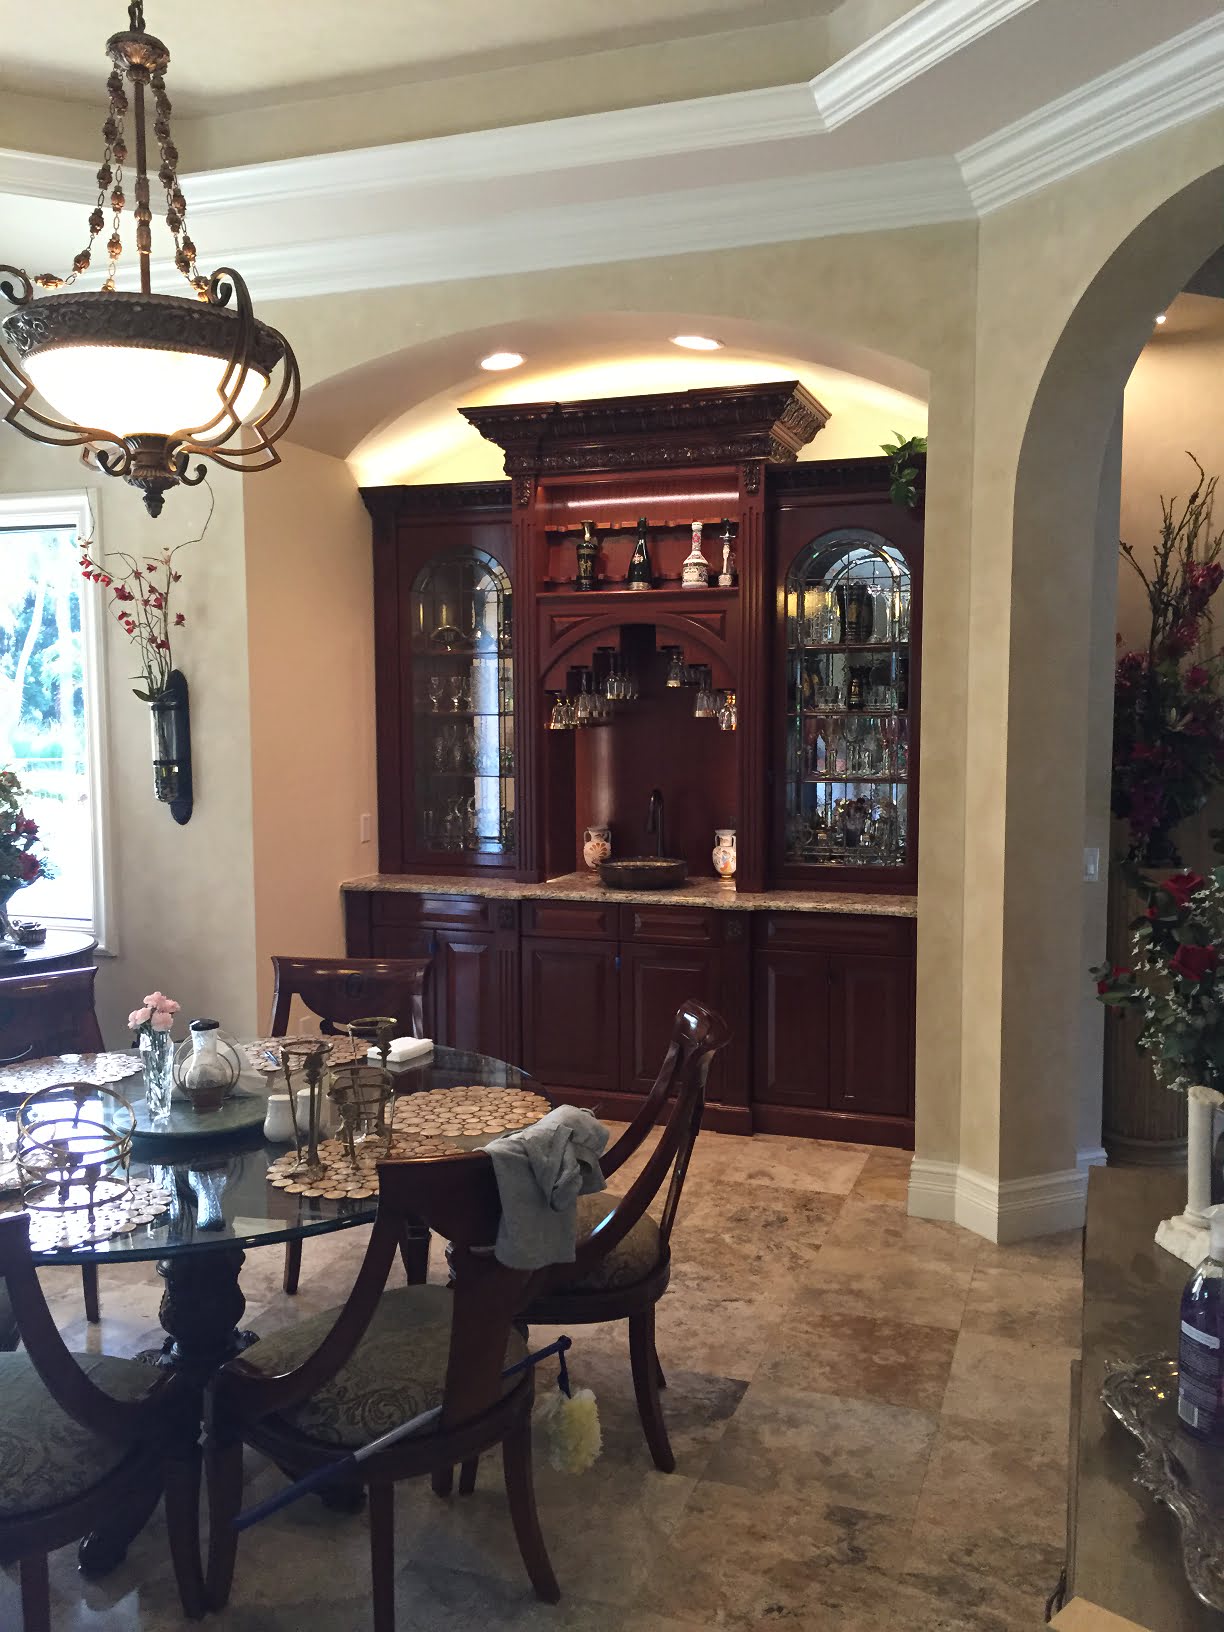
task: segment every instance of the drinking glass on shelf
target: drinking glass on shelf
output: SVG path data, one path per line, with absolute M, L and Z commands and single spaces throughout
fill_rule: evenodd
M 427 686 L 428 695 L 432 704 L 433 712 L 438 713 L 444 685 L 442 676 L 436 673 L 429 676 Z
M 460 675 L 452 675 L 447 682 L 447 689 L 450 701 L 451 712 L 459 712 L 464 685 L 464 678 Z

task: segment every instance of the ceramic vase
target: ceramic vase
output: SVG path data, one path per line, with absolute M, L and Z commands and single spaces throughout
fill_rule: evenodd
M 734 828 L 716 829 L 715 842 L 712 857 L 715 872 L 724 883 L 731 883 L 735 877 L 737 859 L 736 852 L 736 833 Z
M 191 1022 L 189 1040 L 179 1047 L 175 1061 L 175 1085 L 187 1097 L 196 1113 L 207 1113 L 219 1110 L 236 1085 L 241 1071 L 241 1064 L 234 1041 L 220 1030 L 218 1022 L 212 1019 L 199 1019 Z
M 586 866 L 592 871 L 596 871 L 600 863 L 611 856 L 610 828 L 606 826 L 592 826 L 584 829 L 583 858 Z
M 143 1076 L 144 1095 L 147 1113 L 151 1121 L 168 1115 L 173 1097 L 174 1084 L 173 1075 L 174 1045 L 171 1033 L 145 1029 L 140 1032 L 139 1047 Z

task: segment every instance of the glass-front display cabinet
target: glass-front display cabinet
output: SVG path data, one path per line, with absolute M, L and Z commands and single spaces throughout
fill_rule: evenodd
M 467 859 L 512 857 L 516 849 L 512 593 L 507 572 L 490 553 L 476 549 L 434 557 L 419 568 L 410 590 L 415 848 L 423 857 L 437 852 Z
M 817 530 L 782 564 L 783 720 L 779 875 L 794 881 L 857 883 L 872 888 L 911 889 L 916 872 L 914 791 L 917 739 L 915 643 L 917 600 L 913 567 L 904 550 L 881 531 L 859 524 Z

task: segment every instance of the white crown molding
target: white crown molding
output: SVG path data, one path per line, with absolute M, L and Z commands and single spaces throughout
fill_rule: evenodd
M 212 244 L 208 263 L 239 265 L 257 299 L 300 298 L 347 288 L 394 287 L 608 262 L 611 245 L 624 245 L 627 259 L 804 240 L 852 232 L 890 230 L 971 217 L 972 209 L 953 160 L 921 160 L 844 172 L 606 200 L 488 216 L 477 222 L 433 229 L 413 224 L 399 231 L 259 247 Z M 176 275 L 168 261 L 155 266 L 155 287 L 174 288 Z
M 186 176 L 184 184 L 192 207 L 224 208 L 275 203 L 303 195 L 313 199 L 333 191 L 348 194 L 413 186 L 487 180 L 716 151 L 819 134 L 824 126 L 803 83 L 495 128 L 345 152 L 321 154 Z
M 1081 1228 L 1084 1222 L 1088 1177 L 1087 1165 L 1004 1182 L 953 1162 L 915 1158 L 911 1168 L 908 1209 L 911 1216 L 953 1222 L 996 1243 L 1011 1244 L 1035 1237 Z
M 821 115 L 825 129 L 831 131 L 883 100 L 1026 9 L 1036 0 L 926 0 L 810 80 L 809 90 Z
M 83 210 L 92 209 L 97 193 L 96 173 L 98 166 L 83 161 L 47 155 L 0 148 L 0 193 L 79 205 Z
M 1218 107 L 1224 102 L 1224 16 L 1217 15 L 1016 121 L 956 155 L 978 214 L 988 213 Z

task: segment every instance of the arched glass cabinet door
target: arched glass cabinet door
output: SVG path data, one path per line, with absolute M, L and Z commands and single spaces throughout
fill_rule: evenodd
M 516 849 L 512 605 L 510 580 L 500 562 L 482 550 L 437 556 L 421 568 L 412 584 L 411 607 L 414 718 L 415 834 L 417 850 L 495 862 L 514 860 Z
M 814 539 L 795 558 L 786 576 L 786 790 L 784 850 L 785 864 L 846 868 L 903 868 L 909 860 L 911 739 L 910 668 L 911 572 L 902 554 L 879 534 L 861 528 L 841 528 Z

